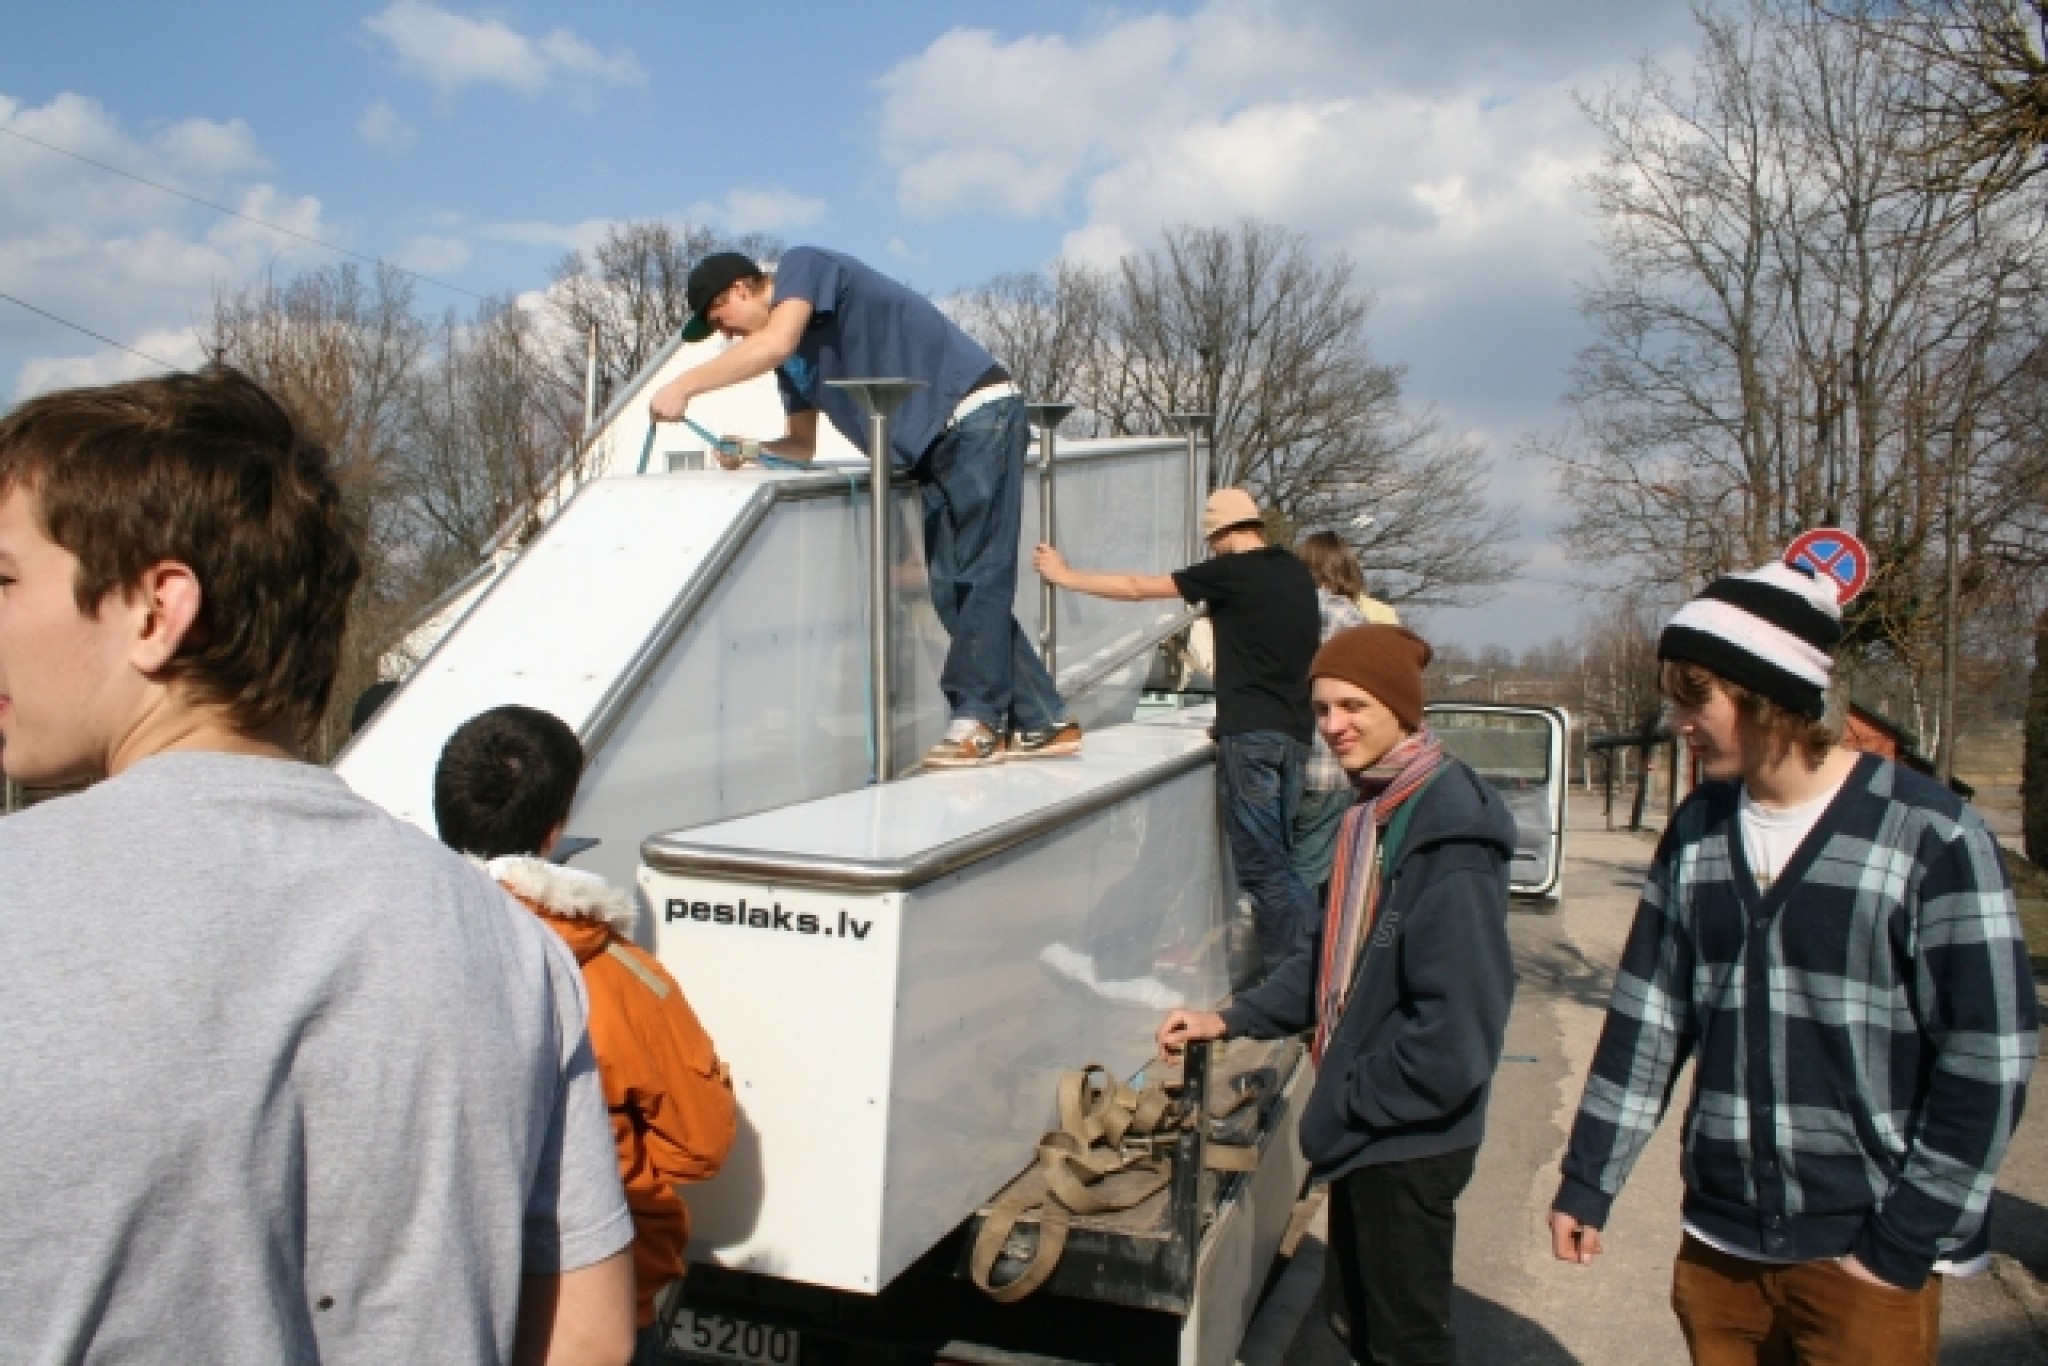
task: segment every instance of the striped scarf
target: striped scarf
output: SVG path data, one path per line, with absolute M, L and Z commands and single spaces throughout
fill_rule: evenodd
M 1316 995 L 1316 1028 L 1312 1051 L 1318 1064 L 1341 1018 L 1379 910 L 1380 877 L 1379 836 L 1399 808 L 1426 784 L 1447 759 L 1442 747 L 1426 725 L 1397 744 L 1375 764 L 1353 777 L 1358 801 L 1345 816 L 1340 832 L 1329 885 Z

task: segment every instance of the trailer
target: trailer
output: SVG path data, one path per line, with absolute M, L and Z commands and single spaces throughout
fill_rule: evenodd
M 725 1173 L 691 1192 L 694 1266 L 672 1315 L 671 1359 L 699 1362 L 1063 1361 L 1226 1363 L 1243 1336 L 1306 1175 L 1293 1128 L 1312 1075 L 1298 1045 L 1278 1046 L 1244 1064 L 1267 1074 L 1249 1140 L 1257 1158 L 1249 1172 L 1209 1171 L 1203 1122 L 1166 1139 L 1172 1179 L 1134 1208 L 1074 1220 L 1055 1270 L 1036 1296 L 1000 1305 L 968 1282 L 968 1252 L 990 1211 L 1030 1184 L 1033 1144 L 1054 1122 L 1061 1072 L 1093 1061 L 1142 1087 L 1164 1001 L 1118 994 L 1111 972 L 1139 972 L 1181 1002 L 1212 1006 L 1250 966 L 1251 943 L 1222 849 L 1206 711 L 1092 732 L 1081 759 L 926 775 L 647 840 L 637 885 L 656 913 L 654 947 L 714 1033 L 734 1074 L 746 1128 Z M 1032 1257 L 1041 1227 L 1020 1219 L 994 1269 L 999 1283 Z M 1208 1062 L 1202 1051 L 1189 1064 L 1190 1114 L 1207 1114 Z M 1102 967 L 1098 978 L 1053 967 L 1078 955 Z
M 665 1306 L 669 1360 L 771 1366 L 849 1362 L 1228 1363 L 1257 1305 L 1306 1177 L 1294 1129 L 1314 1076 L 1298 1045 L 1217 1059 L 1192 1048 L 1177 1100 L 1187 1123 L 1151 1137 L 1156 1188 L 1133 1205 L 1059 1218 L 1060 1258 L 1045 1264 L 1050 1225 L 1030 1183 L 1064 1073 L 1084 1066 L 1135 1088 L 1153 1081 L 1152 1034 L 1169 1006 L 1214 1007 L 1247 978 L 1255 939 L 1221 839 L 1209 711 L 1179 704 L 1134 722 L 1140 690 L 1191 617 L 1179 604 L 1061 601 L 1021 580 L 1015 606 L 1089 734 L 1080 757 L 906 776 L 893 758 L 932 743 L 946 719 L 936 683 L 945 643 L 926 593 L 909 491 L 875 458 L 868 469 L 730 474 L 656 462 L 576 488 L 536 540 L 497 556 L 415 635 L 401 686 L 335 764 L 356 790 L 431 831 L 431 769 L 449 733 L 478 711 L 515 701 L 561 715 L 582 737 L 589 763 L 567 829 L 582 864 L 639 893 L 639 936 L 680 982 L 734 1074 L 738 1140 L 720 1176 L 690 1190 L 692 1271 Z M 1019 553 L 1043 533 L 1083 560 L 1165 573 L 1193 555 L 1204 470 L 1200 434 L 1055 445 L 1061 405 L 1033 405 L 1039 436 Z M 1520 804 L 1562 773 L 1561 740 L 1531 738 L 1505 707 L 1444 723 Z M 1210 1099 L 1243 1095 L 1247 1075 L 1262 1079 L 1231 1120 L 1236 1166 L 1218 1170 Z M 1562 798 L 1525 881 L 1539 895 L 1555 885 Z M 1003 1304 L 971 1283 L 976 1272 L 1000 1291 L 1035 1265 L 1045 1271 L 1037 1292 Z

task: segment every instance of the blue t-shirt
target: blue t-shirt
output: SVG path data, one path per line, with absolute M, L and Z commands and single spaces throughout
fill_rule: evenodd
M 825 383 L 837 379 L 899 378 L 924 381 L 891 417 L 891 445 L 897 468 L 912 467 L 941 432 L 956 405 L 996 364 L 991 354 L 945 317 L 928 299 L 845 254 L 812 247 L 794 247 L 783 254 L 774 276 L 775 303 L 799 298 L 811 304 L 812 316 L 794 354 L 775 372 L 786 412 L 820 410 L 857 449 L 867 451 L 867 415 L 849 395 Z

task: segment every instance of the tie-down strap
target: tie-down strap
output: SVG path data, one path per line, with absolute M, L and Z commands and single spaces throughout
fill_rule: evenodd
M 1065 1248 L 1073 1216 L 1105 1214 L 1132 1208 L 1162 1190 L 1172 1178 L 1172 1152 L 1180 1133 L 1190 1126 L 1179 1078 L 1171 1073 L 1153 1079 L 1140 1091 L 1116 1079 L 1099 1063 L 1062 1073 L 1058 1089 L 1059 1129 L 1043 1135 L 1037 1146 L 1037 1169 L 1043 1188 L 1019 1181 L 987 1210 L 970 1252 L 969 1271 L 975 1284 L 997 1302 L 1010 1303 L 1029 1295 L 1049 1281 Z M 1214 1049 L 1203 1167 L 1220 1172 L 1249 1172 L 1256 1169 L 1258 1120 L 1264 1098 L 1278 1086 L 1276 1070 L 1266 1066 L 1229 1074 L 1221 1064 L 1224 1045 Z M 1019 1221 L 1035 1218 L 1039 1234 L 1024 1270 L 998 1286 L 992 1273 Z

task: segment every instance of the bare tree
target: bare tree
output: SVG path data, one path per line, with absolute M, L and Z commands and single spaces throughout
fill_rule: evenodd
M 504 537 L 522 543 L 536 533 L 584 472 L 574 466 L 587 453 L 578 440 L 579 416 L 551 381 L 550 365 L 535 317 L 507 301 L 486 303 L 469 322 L 449 314 L 437 328 L 433 353 L 407 390 L 405 453 L 396 487 L 422 560 L 442 567 L 433 576 L 446 582 L 479 562 Z M 563 471 L 565 451 L 572 467 Z
M 1924 73 L 1863 26 L 1835 22 L 1801 5 L 1752 0 L 1730 12 L 1702 12 L 1698 62 L 1688 81 L 1655 68 L 1584 106 L 1608 146 L 1604 167 L 1591 181 L 1607 266 L 1583 298 L 1596 340 L 1579 356 L 1571 398 L 1579 425 L 1550 447 L 1575 511 L 1567 534 L 1579 553 L 1650 581 L 1695 582 L 1775 556 L 1802 527 L 1845 523 L 1873 547 L 1876 574 L 1850 616 L 1850 672 L 1905 675 L 1944 758 L 1951 742 L 1962 640 L 1970 614 L 1989 607 L 1985 554 L 2014 520 L 2013 468 L 2026 454 L 2011 407 L 2032 354 L 2044 268 L 2039 232 L 2030 219 L 1924 175 L 1912 110 L 1924 96 Z
M 556 265 L 547 304 L 560 329 L 555 348 L 555 381 L 580 404 L 585 379 L 590 329 L 596 328 L 600 406 L 607 395 L 639 374 L 677 333 L 690 314 L 685 291 L 689 272 L 702 258 L 717 251 L 736 251 L 769 263 L 783 250 L 778 239 L 764 234 L 723 235 L 703 225 L 658 220 L 613 222 L 589 255 L 572 250 Z
M 1967 188 L 1980 199 L 1996 199 L 2030 184 L 2041 172 L 2048 147 L 2048 0 L 1849 0 L 1845 3 L 1815 2 L 1816 12 L 1857 28 L 1893 48 L 1925 75 L 1905 110 L 1915 118 L 1915 148 L 1931 184 Z
M 388 655 L 431 601 L 478 562 L 501 536 L 530 536 L 575 479 L 577 413 L 554 382 L 539 319 L 504 301 L 487 303 L 470 319 L 449 315 L 432 324 L 417 315 L 406 276 L 386 269 L 368 277 L 347 265 L 220 296 L 206 340 L 210 352 L 247 370 L 287 402 L 310 433 L 333 452 L 346 494 L 368 528 L 364 565 L 332 705 L 313 738 L 316 757 L 327 758 L 346 740 L 346 719 L 356 696 L 380 676 Z
M 1080 405 L 1063 429 L 1068 435 L 1093 436 L 1106 429 L 1105 420 L 1086 405 L 1094 392 L 1096 363 L 1110 339 L 1110 279 L 1105 273 L 1068 262 L 1057 262 L 1044 273 L 1022 272 L 1000 275 L 982 285 L 941 301 L 941 306 L 957 324 L 979 340 L 1008 369 L 1021 392 L 1034 401 L 1071 401 Z
M 1509 576 L 1512 567 L 1497 548 L 1512 525 L 1512 514 L 1487 505 L 1485 455 L 1474 443 L 1445 435 L 1433 414 L 1403 404 L 1400 369 L 1374 360 L 1364 334 L 1372 303 L 1345 256 L 1317 254 L 1303 235 L 1247 220 L 1230 228 L 1176 227 L 1165 231 L 1158 246 L 1132 254 L 1106 272 L 1061 265 L 1048 277 L 1003 277 L 953 302 L 957 317 L 1040 392 L 1077 402 L 1095 433 L 1120 435 L 1160 432 L 1173 412 L 1200 411 L 1215 415 L 1212 486 L 1247 485 L 1262 499 L 1277 537 L 1329 527 L 1350 540 L 1380 597 L 1415 606 L 1463 601 Z
M 396 270 L 381 269 L 367 278 L 352 265 L 306 272 L 283 284 L 273 280 L 219 297 L 204 339 L 207 352 L 248 372 L 284 399 L 310 434 L 332 452 L 345 494 L 368 528 L 362 577 L 354 602 L 333 700 L 312 738 L 315 757 L 326 758 L 346 739 L 345 719 L 356 695 L 378 676 L 378 660 L 397 632 L 437 586 L 423 573 L 396 490 L 403 461 L 406 393 L 427 350 L 427 331 L 413 313 L 409 280 Z

